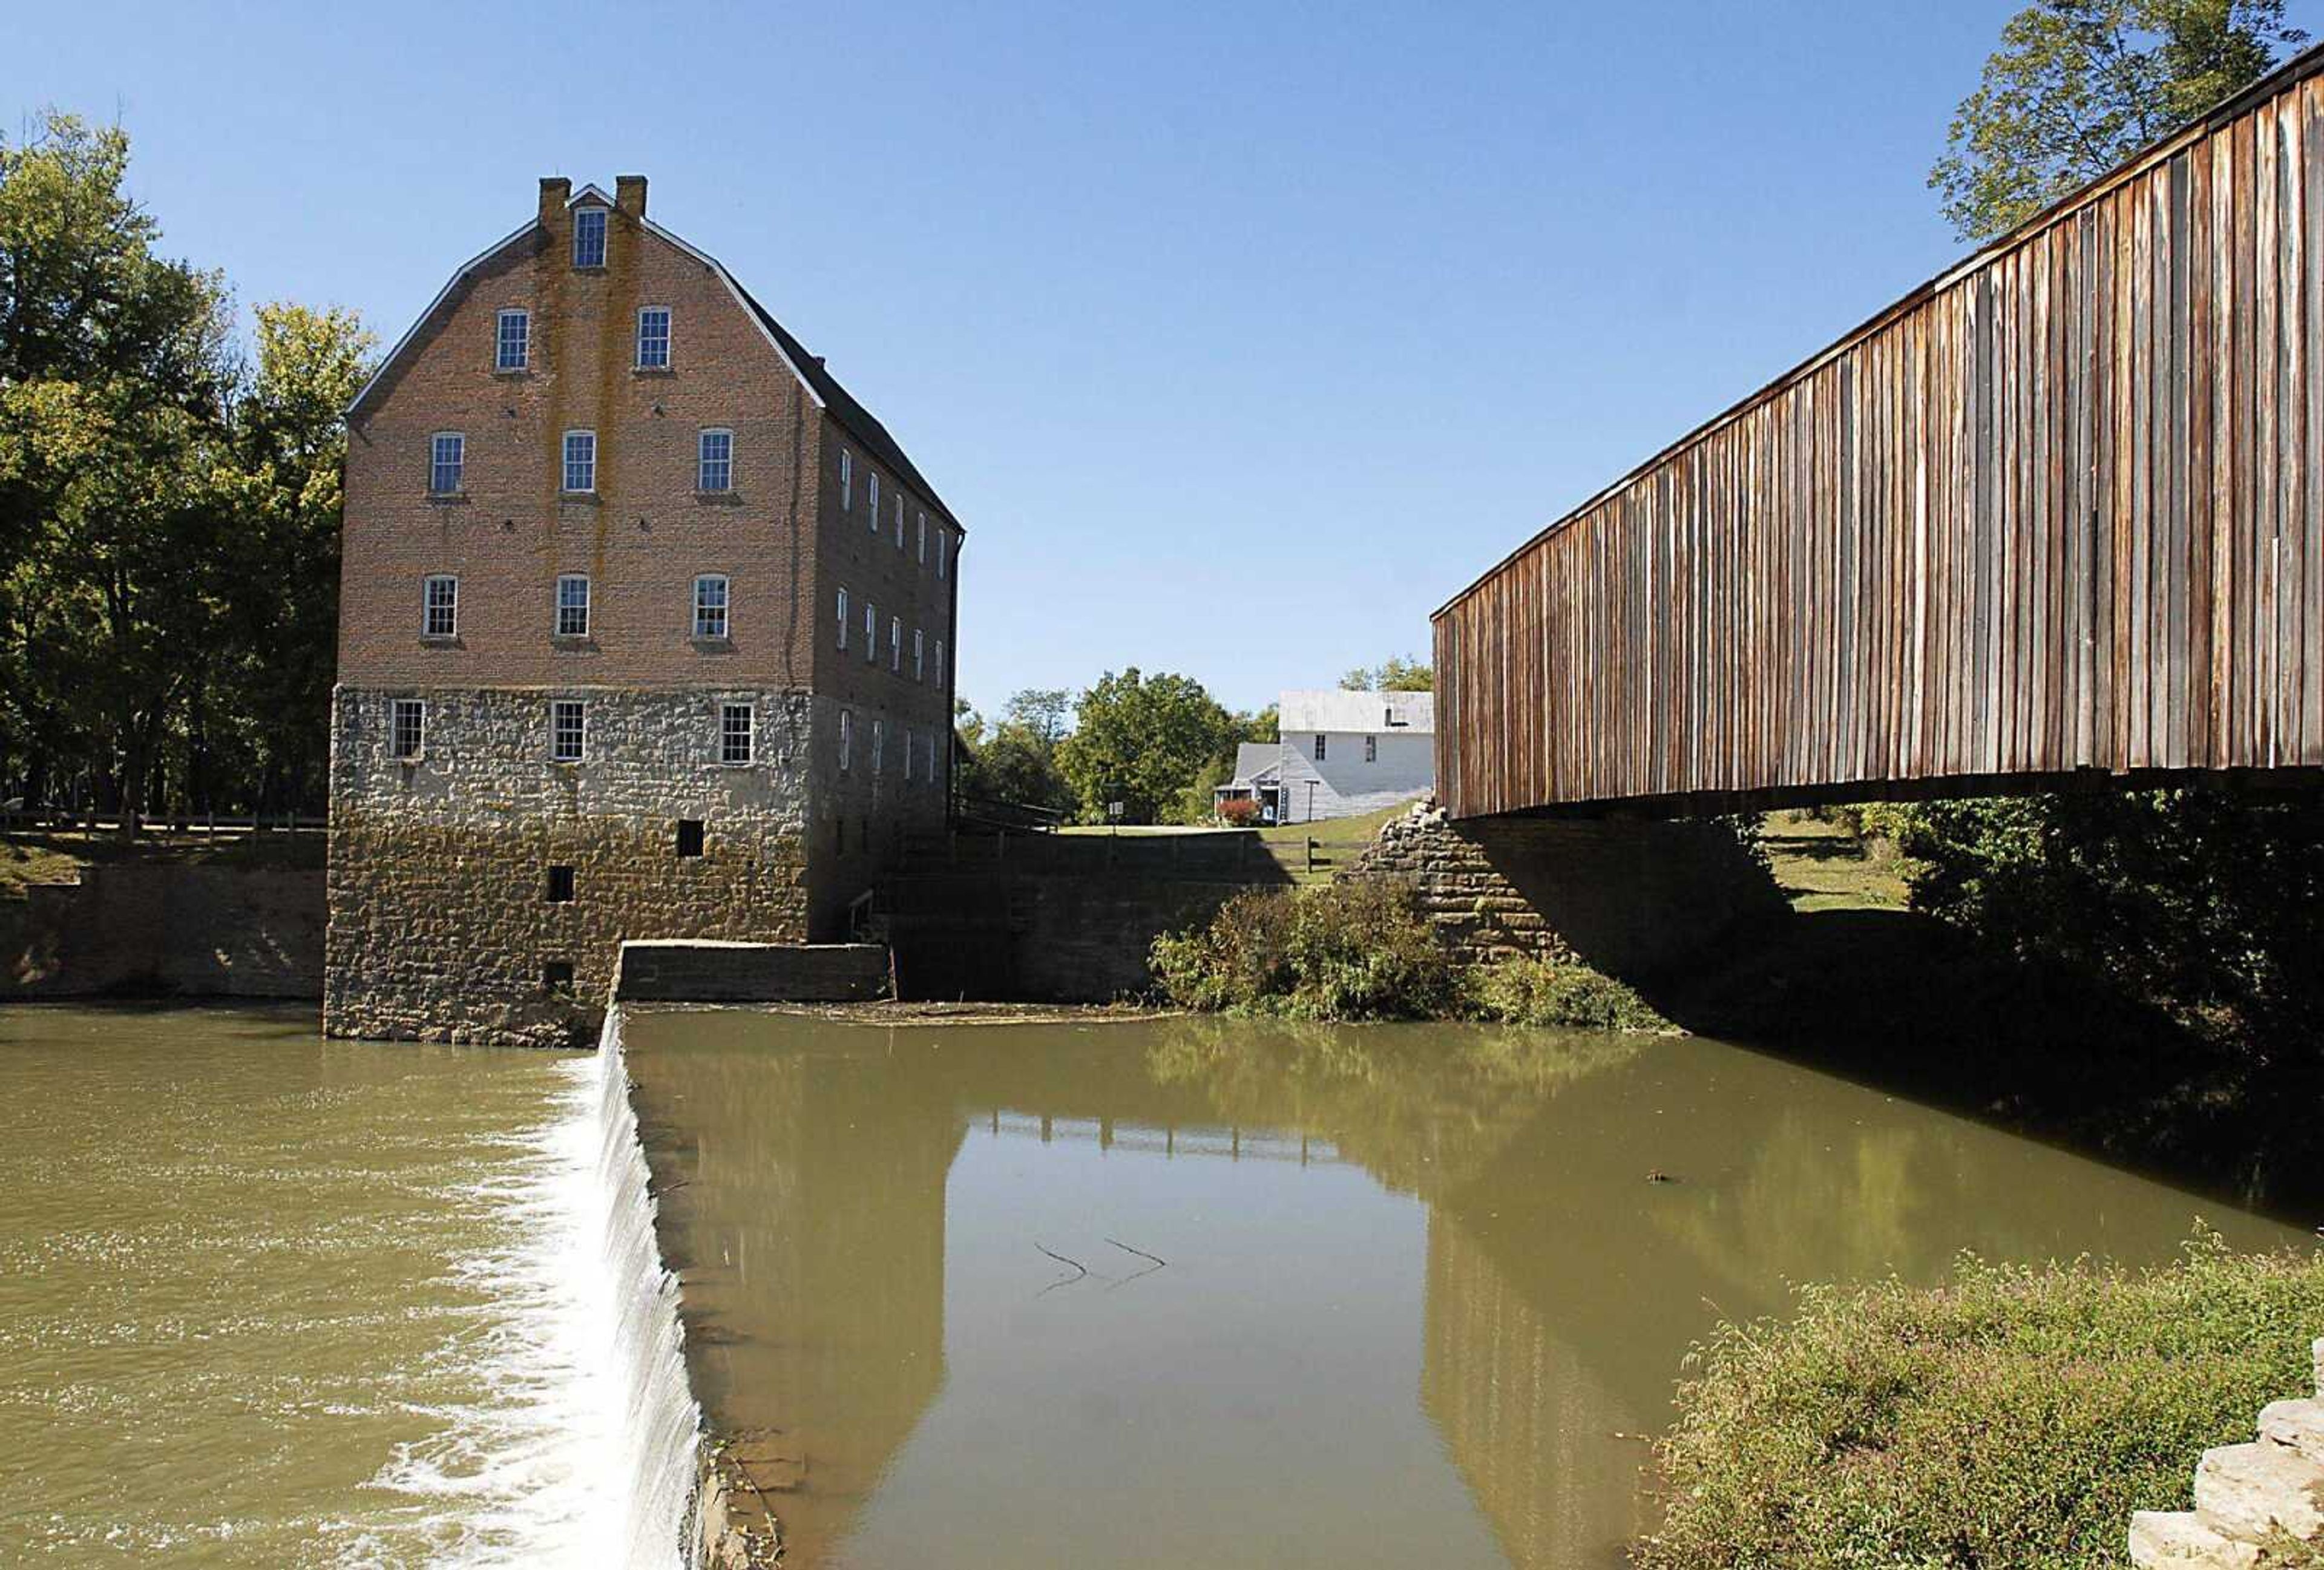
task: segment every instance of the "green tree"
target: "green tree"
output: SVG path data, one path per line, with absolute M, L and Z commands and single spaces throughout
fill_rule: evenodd
M 300 803 L 320 797 L 327 763 L 329 697 L 335 673 L 345 433 L 339 416 L 370 373 L 377 341 L 351 311 L 279 303 L 258 308 L 256 370 L 234 409 L 232 437 L 241 482 L 235 517 L 224 556 L 226 645 L 217 668 L 217 692 L 195 697 L 191 795 L 208 796 L 209 716 L 219 710 L 249 717 L 259 793 L 265 802 Z
M 1434 691 L 1434 669 L 1428 664 L 1398 657 L 1391 657 L 1378 667 L 1351 669 L 1341 679 L 1340 686 L 1343 690 L 1362 691 Z
M 1122 802 L 1126 822 L 1147 824 L 1162 821 L 1182 809 L 1187 788 L 1231 753 L 1240 734 L 1235 719 L 1194 679 L 1165 672 L 1148 678 L 1133 666 L 1118 675 L 1109 672 L 1078 698 L 1075 729 L 1057 748 L 1057 764 L 1074 790 L 1086 818 L 1102 820 L 1109 802 Z
M 140 793 L 186 679 L 177 661 L 216 630 L 209 622 L 220 477 L 231 462 L 216 446 L 232 374 L 225 291 L 218 277 L 155 254 L 159 226 L 126 193 L 127 136 L 52 110 L 21 143 L 0 143 L 0 753 L 31 757 L 36 790 L 52 783 L 41 775 L 87 768 L 129 798 Z
M 991 800 L 1070 812 L 1078 805 L 1075 792 L 1057 767 L 1056 753 L 1072 710 L 1071 694 L 1065 689 L 1024 689 L 1010 697 L 1000 721 L 988 729 L 982 718 L 963 704 L 962 734 L 971 749 L 961 776 L 964 793 Z
M 1978 88 L 1960 104 L 1929 181 L 1963 240 L 1997 236 L 2264 75 L 2281 49 L 2299 45 L 2307 35 L 2284 24 L 2282 0 L 2038 0 L 2004 24 L 2001 48 L 1987 59 Z

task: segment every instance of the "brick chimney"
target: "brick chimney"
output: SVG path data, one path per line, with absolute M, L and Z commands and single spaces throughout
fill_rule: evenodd
M 618 210 L 634 219 L 641 220 L 645 217 L 648 181 L 643 175 L 618 175 L 616 179 L 615 205 Z
M 555 228 L 562 221 L 572 185 L 567 178 L 548 177 L 540 180 L 540 193 L 539 221 L 546 227 Z

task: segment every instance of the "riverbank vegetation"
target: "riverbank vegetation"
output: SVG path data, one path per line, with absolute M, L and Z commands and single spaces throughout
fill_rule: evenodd
M 143 811 L 320 810 L 335 652 L 343 408 L 365 374 L 375 344 L 351 313 L 281 303 L 258 306 L 246 348 L 225 278 L 162 254 L 160 224 L 128 195 L 126 134 L 51 111 L 21 142 L 0 141 L 0 799 L 105 811 L 132 822 Z
M 1312 1020 L 1471 1020 L 1584 1030 L 1652 1030 L 1669 1027 L 1633 990 L 1576 962 L 1523 956 L 1478 967 L 1463 966 L 1441 944 L 1407 887 L 1392 880 L 1360 878 L 1304 888 L 1251 890 L 1230 899 L 1204 927 L 1157 938 L 1149 960 L 1159 987 L 1171 1002 L 1197 1011 Z
M 1803 1570 L 1868 1565 L 2116 1566 L 2132 1510 L 2187 1509 L 2193 1463 L 2206 1447 L 2249 1440 L 2261 1406 L 2310 1392 L 2311 1341 L 2324 1322 L 2324 1256 L 2237 1257 L 2215 1237 L 2200 1237 L 2176 1265 L 2135 1273 L 2083 1263 L 2028 1270 L 1965 1261 L 1949 1286 L 1918 1290 L 1892 1281 L 1849 1289 L 1805 1288 L 1791 1320 L 1722 1327 L 1698 1354 L 1680 1394 L 1680 1420 L 1660 1449 L 1667 1515 L 1636 1558 L 1647 1570 L 1779 1565 Z

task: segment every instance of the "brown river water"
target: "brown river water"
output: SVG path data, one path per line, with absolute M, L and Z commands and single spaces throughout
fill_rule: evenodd
M 674 1565 L 698 1397 L 712 1432 L 731 1436 L 786 1522 L 793 1568 L 1609 1565 L 1651 1516 L 1646 1455 L 1687 1347 L 1720 1316 L 1779 1310 L 1791 1280 L 1941 1276 L 1955 1256 L 2169 1258 L 2200 1215 L 2246 1248 L 2302 1243 L 2292 1228 L 1814 1072 L 1714 1043 L 1423 1027 L 1305 1029 L 1223 1021 L 882 1029 L 761 1013 L 675 1011 L 631 1017 L 622 1057 L 323 1042 L 305 1010 L 0 1008 L 0 1565 Z M 640 1131 L 660 1206 L 659 1251 L 685 1277 L 683 1353 L 656 1246 Z
M 1470 1027 L 1292 1027 L 1218 1020 L 883 1029 L 743 1012 L 669 1011 L 631 1018 L 626 1050 L 670 1263 L 684 1273 L 688 1366 L 712 1430 L 729 1436 L 784 1520 L 793 1570 L 1082 1566 L 1612 1566 L 1651 1517 L 1646 1436 L 1665 1427 L 1684 1353 L 1720 1318 L 1779 1311 L 1791 1281 L 1942 1277 L 1963 1249 L 1999 1260 L 2167 1260 L 2202 1219 L 2245 1248 L 2302 1245 L 2298 1231 L 2131 1174 L 1775 1059 L 1704 1040 L 1570 1037 Z

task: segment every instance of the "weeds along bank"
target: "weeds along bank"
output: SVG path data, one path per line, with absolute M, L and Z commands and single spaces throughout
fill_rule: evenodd
M 1463 964 L 1440 941 L 1408 886 L 1360 878 L 1307 890 L 1255 890 L 1234 896 L 1201 928 L 1157 939 L 1150 959 L 1157 983 L 1171 1002 L 1200 1011 L 1317 1020 L 1473 1019 L 1527 1025 L 1652 1030 L 1670 1028 L 1632 989 L 1573 960 L 1516 954 L 1483 965 Z
M 1722 1327 L 1695 1358 L 1679 1394 L 1679 1421 L 1659 1447 L 1667 1495 L 1664 1522 L 1635 1556 L 1645 1570 L 1781 1565 L 1797 1570 L 1862 1565 L 2103 1567 L 2122 1565 L 2134 1512 L 2187 1510 L 2197 1458 L 2211 1448 L 2253 1440 L 2255 1413 L 2313 1384 L 2313 1337 L 2324 1324 L 2324 1258 L 2236 1255 L 2215 1237 L 2201 1237 L 2175 1266 L 2134 1274 L 2080 1264 L 2026 1270 L 1965 1262 L 1951 1285 L 1927 1290 L 1885 1283 L 1846 1291 L 1809 1287 L 1790 1320 Z M 2233 1561 L 2280 1567 L 2324 1565 L 2324 1544 L 2297 1545 L 2283 1535 L 2270 1556 Z

